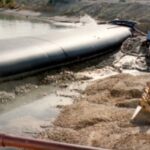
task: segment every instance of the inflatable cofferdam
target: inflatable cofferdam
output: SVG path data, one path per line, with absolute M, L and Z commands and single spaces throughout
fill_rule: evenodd
M 0 57 L 1 55 L 0 64 L 0 77 L 6 77 L 14 75 L 18 75 L 18 74 L 31 72 L 56 66 L 65 62 L 72 61 L 79 58 L 89 56 L 93 54 L 101 53 L 102 54 L 114 47 L 121 44 L 121 43 L 132 34 L 130 28 L 121 26 L 113 25 L 100 25 L 95 27 L 89 28 L 84 27 L 76 29 L 72 29 L 68 31 L 64 32 L 60 32 L 55 34 L 49 35 L 45 35 L 38 37 L 24 37 L 12 39 L 0 40 Z

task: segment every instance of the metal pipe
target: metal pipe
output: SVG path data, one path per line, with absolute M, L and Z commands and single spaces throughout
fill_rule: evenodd
M 82 146 L 70 144 L 62 143 L 51 141 L 46 141 L 34 139 L 25 138 L 21 137 L 12 136 L 4 134 L 0 134 L 0 147 L 7 147 L 24 148 L 30 150 L 60 150 L 105 150 L 101 148 L 96 148 L 92 147 Z

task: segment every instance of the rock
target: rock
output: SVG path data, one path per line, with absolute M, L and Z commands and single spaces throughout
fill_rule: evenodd
M 116 55 L 116 59 L 114 63 L 113 64 L 114 67 L 120 69 L 137 69 L 143 71 L 149 71 L 149 58 L 147 59 L 146 60 L 147 54 L 148 49 L 147 48 L 143 43 L 146 39 L 145 37 L 141 36 L 136 36 L 138 37 L 129 38 L 123 43 L 121 48 L 121 52 Z
M 30 84 L 26 84 L 24 85 L 23 85 L 15 87 L 15 94 L 18 95 L 28 93 L 33 89 L 37 89 L 39 87 L 36 85 Z
M 66 84 L 62 84 L 58 86 L 61 88 L 67 88 L 69 86 Z
M 15 94 L 11 93 L 6 93 L 8 92 L 1 91 L 0 94 L 0 103 L 6 103 L 15 99 Z

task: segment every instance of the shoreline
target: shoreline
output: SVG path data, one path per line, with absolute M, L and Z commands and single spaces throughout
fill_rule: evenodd
M 23 10 L 13 9 L 6 9 L 0 8 L 0 15 L 3 15 L 7 17 L 13 17 L 17 19 L 21 19 L 26 20 L 35 21 L 49 23 L 59 22 L 62 23 L 79 23 L 80 21 L 80 17 L 70 16 L 71 17 L 65 16 L 58 16 L 49 14 L 44 12 L 36 11 L 21 9 Z

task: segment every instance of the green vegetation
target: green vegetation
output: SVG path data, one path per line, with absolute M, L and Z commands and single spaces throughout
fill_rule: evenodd
M 14 8 L 16 7 L 16 0 L 0 0 L 0 7 Z

